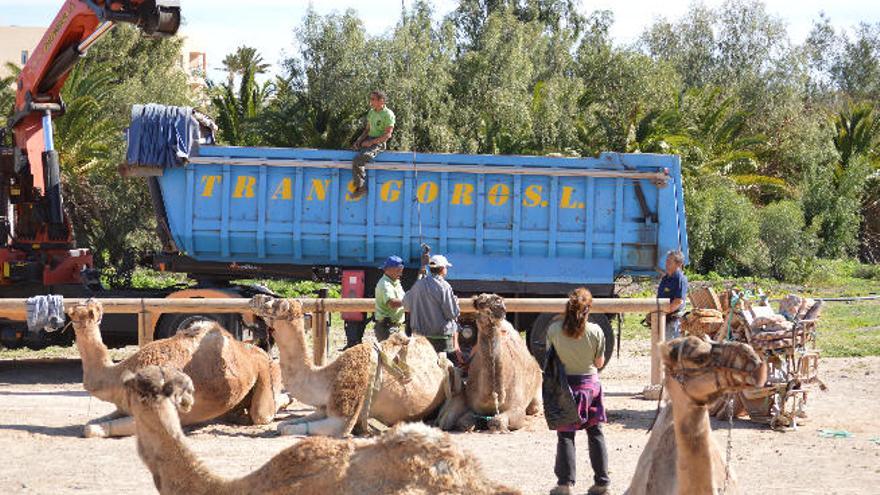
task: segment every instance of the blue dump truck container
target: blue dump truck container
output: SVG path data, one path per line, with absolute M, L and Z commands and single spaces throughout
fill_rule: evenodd
M 175 253 L 159 259 L 165 268 L 240 278 L 270 275 L 309 277 L 315 272 L 340 274 L 342 269 L 363 272 L 364 296 L 370 296 L 380 272 L 376 269 L 388 255 L 401 255 L 410 270 L 403 283 L 406 288 L 420 265 L 422 244 L 448 257 L 453 265 L 448 278 L 456 291 L 465 294 L 489 291 L 507 295 L 561 296 L 573 287 L 587 285 L 599 296 L 612 296 L 614 279 L 621 275 L 654 276 L 670 249 L 688 251 L 679 157 L 670 155 L 602 153 L 598 158 L 577 158 L 384 152 L 368 168 L 368 195 L 352 199 L 351 163 L 353 151 L 202 146 L 185 167 L 163 169 L 153 190 L 161 225 L 167 226 L 167 243 Z M 520 321 L 520 328 L 546 325 L 546 321 L 536 322 L 533 314 Z

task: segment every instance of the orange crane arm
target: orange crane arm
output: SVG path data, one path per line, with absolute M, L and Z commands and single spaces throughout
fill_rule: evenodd
M 59 92 L 76 61 L 85 55 L 89 47 L 117 23 L 122 22 L 135 24 L 148 35 L 174 35 L 180 24 L 180 0 L 66 0 L 59 12 L 22 70 L 17 82 L 15 112 L 9 123 L 17 149 L 15 169 L 18 174 L 30 172 L 33 187 L 49 200 L 49 223 L 62 223 L 62 217 L 59 175 L 57 157 L 45 156 L 54 152 L 51 118 L 63 113 L 64 107 Z

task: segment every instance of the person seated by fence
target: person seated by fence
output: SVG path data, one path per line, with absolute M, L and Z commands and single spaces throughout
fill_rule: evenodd
M 352 147 L 358 153 L 352 161 L 352 174 L 354 190 L 351 194 L 352 199 L 359 198 L 367 193 L 366 176 L 366 164 L 374 160 L 379 153 L 386 149 L 386 142 L 391 138 L 396 120 L 394 113 L 385 106 L 386 96 L 384 92 L 377 90 L 371 92 L 369 98 L 371 108 L 368 113 L 366 126 L 354 143 Z
M 452 264 L 442 255 L 432 255 L 429 260 L 428 267 L 431 274 L 417 281 L 410 290 L 406 292 L 403 301 L 404 308 L 410 313 L 409 318 L 411 328 L 413 334 L 425 336 L 432 344 L 437 352 L 455 353 L 457 361 L 460 353 L 457 342 L 457 319 L 460 314 L 458 299 L 454 294 L 452 288 L 445 278 Z
M 400 280 L 404 269 L 404 264 L 402 258 L 395 256 L 389 256 L 385 261 L 382 267 L 384 274 L 375 287 L 375 306 L 374 317 L 375 321 L 374 330 L 377 340 L 384 341 L 393 333 L 401 330 L 404 322 L 404 315 L 403 300 L 405 293 Z
M 610 483 L 608 472 L 608 456 L 601 424 L 606 421 L 602 389 L 597 370 L 604 365 L 605 338 L 601 326 L 588 321 L 592 298 L 590 291 L 582 287 L 571 292 L 567 301 L 564 318 L 551 323 L 547 333 L 548 359 L 558 360 L 562 364 L 554 368 L 560 373 L 564 373 L 568 386 L 555 389 L 554 393 L 548 394 L 548 387 L 544 386 L 544 399 L 545 415 L 550 426 L 557 431 L 557 449 L 554 472 L 557 477 L 557 486 L 550 491 L 551 495 L 571 494 L 576 478 L 575 432 L 586 429 L 590 461 L 594 475 L 594 485 L 586 492 L 590 495 L 605 494 Z M 566 399 L 570 404 L 567 411 L 574 422 L 565 424 L 561 417 L 556 419 L 554 412 L 560 411 Z M 545 382 L 554 378 L 546 376 L 550 368 L 545 364 Z M 559 397 L 562 392 L 567 397 Z
M 676 250 L 667 252 L 665 264 L 665 272 L 658 286 L 657 298 L 670 298 L 670 306 L 666 316 L 665 337 L 666 341 L 679 337 L 681 333 L 681 318 L 684 314 L 686 305 L 685 303 L 688 289 L 688 281 L 682 269 L 684 265 L 684 254 L 680 251 Z

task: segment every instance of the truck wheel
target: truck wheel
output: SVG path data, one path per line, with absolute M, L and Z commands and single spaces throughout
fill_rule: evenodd
M 547 330 L 554 317 L 563 316 L 552 313 L 542 313 L 536 318 L 528 335 L 528 345 L 530 351 L 539 364 L 543 365 L 546 351 L 546 340 Z M 614 347 L 614 333 L 608 316 L 604 314 L 590 314 L 589 319 L 592 322 L 597 324 L 602 328 L 605 339 L 605 365 L 602 369 L 607 366 L 613 355 Z
M 216 322 L 226 330 L 233 334 L 236 338 L 240 340 L 240 325 L 230 325 L 230 322 L 239 322 L 238 314 L 225 315 L 221 314 L 192 314 L 182 313 L 180 314 L 166 314 L 161 316 L 157 325 L 155 335 L 155 339 L 162 339 L 172 337 L 180 331 L 187 328 L 194 323 L 200 321 L 211 321 Z

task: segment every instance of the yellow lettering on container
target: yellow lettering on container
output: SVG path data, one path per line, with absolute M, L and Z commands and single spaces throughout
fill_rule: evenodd
M 254 197 L 253 187 L 256 183 L 256 178 L 252 176 L 238 176 L 232 198 L 250 198 Z
M 347 185 L 347 192 L 345 198 L 346 202 L 356 202 L 360 200 L 366 196 L 362 195 L 356 198 L 352 198 L 352 194 L 353 194 L 356 188 L 353 180 L 350 180 Z
M 562 187 L 562 196 L 560 202 L 560 208 L 565 209 L 580 209 L 585 207 L 585 204 L 582 202 L 572 202 L 572 198 L 575 188 L 566 186 Z
M 312 201 L 314 198 L 320 201 L 324 201 L 326 197 L 326 192 L 328 188 L 329 190 L 330 179 L 320 180 L 322 179 L 313 179 L 311 187 L 307 196 L 305 200 Z
M 488 200 L 491 205 L 496 206 L 502 206 L 510 199 L 510 189 L 505 183 L 497 183 L 490 188 L 488 194 Z
M 399 200 L 400 194 L 400 189 L 402 186 L 402 181 L 398 180 L 391 180 L 384 183 L 380 191 L 380 198 L 385 202 L 395 202 Z
M 206 197 L 212 197 L 215 184 L 222 182 L 222 175 L 205 175 L 201 177 L 201 182 L 204 184 L 204 188 L 202 192 L 201 196 Z
M 271 199 L 292 200 L 292 182 L 290 178 L 282 178 L 281 182 L 279 183 L 274 192 Z
M 437 197 L 439 192 L 439 188 L 435 182 L 428 181 L 423 183 L 418 187 L 417 194 L 417 198 L 420 204 L 425 204 L 430 203 L 434 201 Z
M 529 185 L 524 192 L 524 197 L 522 201 L 522 206 L 528 207 L 547 206 L 547 202 L 542 200 L 541 195 L 544 187 L 540 185 Z
M 451 204 L 456 205 L 469 205 L 473 204 L 472 194 L 474 189 L 474 185 L 467 183 L 459 183 L 454 186 Z

